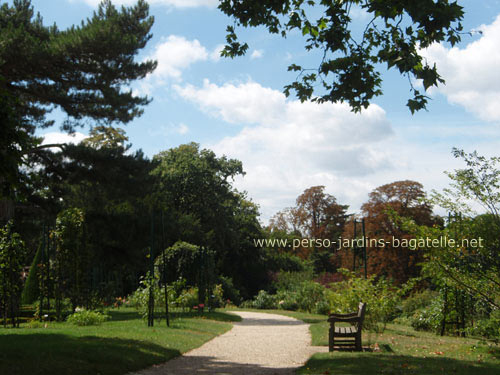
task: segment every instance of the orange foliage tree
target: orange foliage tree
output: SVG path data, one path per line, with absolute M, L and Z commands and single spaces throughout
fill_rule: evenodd
M 419 274 L 419 268 L 418 263 L 422 262 L 421 254 L 406 247 L 397 245 L 398 241 L 411 239 L 411 235 L 399 228 L 393 217 L 393 212 L 400 216 L 413 219 L 417 224 L 431 226 L 438 221 L 433 215 L 431 206 L 422 200 L 425 196 L 422 184 L 415 181 L 405 180 L 383 185 L 375 189 L 369 195 L 369 200 L 361 206 L 362 214 L 365 219 L 367 244 L 367 263 L 368 273 L 387 277 L 401 283 Z M 344 251 L 341 256 L 343 267 L 352 268 L 352 253 Z M 348 224 L 343 237 L 352 238 L 352 224 Z M 384 245 L 379 245 L 382 240 Z

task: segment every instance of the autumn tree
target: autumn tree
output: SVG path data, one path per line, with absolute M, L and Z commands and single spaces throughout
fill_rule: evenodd
M 297 73 L 296 80 L 284 87 L 286 96 L 293 90 L 301 101 L 312 99 L 319 102 L 348 102 L 355 112 L 367 107 L 374 97 L 382 94 L 380 66 L 386 65 L 387 69 L 394 68 L 402 75 L 408 78 L 413 97 L 408 100 L 407 105 L 412 113 L 426 107 L 428 97 L 411 83 L 413 79 L 422 80 L 424 90 L 445 82 L 438 73 L 435 65 L 431 65 L 421 56 L 421 50 L 434 43 L 447 42 L 452 46 L 461 40 L 463 9 L 456 1 L 444 0 L 350 0 L 340 1 L 318 0 L 265 0 L 261 1 L 247 0 L 221 0 L 218 8 L 235 22 L 227 28 L 226 45 L 221 55 L 233 58 L 246 53 L 248 45 L 238 40 L 237 29 L 263 26 L 271 33 L 286 37 L 299 31 L 305 39 L 305 50 L 319 53 L 318 66 L 304 67 L 292 63 L 287 69 Z M 354 8 L 368 13 L 369 21 L 359 26 L 353 20 Z
M 299 229 L 303 235 L 312 238 L 317 238 L 334 240 L 342 233 L 344 222 L 345 224 L 345 214 L 348 206 L 338 204 L 335 197 L 324 192 L 325 186 L 314 186 L 305 190 L 296 200 L 296 207 L 294 211 L 294 215 Z
M 346 220 L 346 213 L 348 206 L 338 204 L 335 197 L 329 194 L 324 192 L 325 186 L 314 186 L 305 190 L 296 200 L 296 206 L 284 209 L 273 216 L 270 221 L 269 229 L 272 235 L 287 238 L 290 244 L 295 239 L 305 239 L 309 240 L 320 239 L 326 239 L 331 246 L 309 246 L 301 246 L 296 249 L 297 254 L 305 258 L 310 258 L 314 262 L 316 271 L 334 271 L 334 267 L 331 261 L 333 253 L 333 244 L 343 232 L 343 228 Z M 283 251 L 290 251 L 290 247 L 286 249 L 277 249 Z
M 361 206 L 362 214 L 365 218 L 366 228 L 366 238 L 377 240 L 384 240 L 385 246 L 378 246 L 368 243 L 367 250 L 367 266 L 369 274 L 384 275 L 402 283 L 412 276 L 417 276 L 419 272 L 418 264 L 422 259 L 421 255 L 407 247 L 401 246 L 392 246 L 392 239 L 408 239 L 412 237 L 408 232 L 402 230 L 394 218 L 394 214 L 401 217 L 410 218 L 420 225 L 431 225 L 436 223 L 432 213 L 432 207 L 427 203 L 421 200 L 426 196 L 421 183 L 415 181 L 405 180 L 383 185 L 372 191 L 369 195 L 369 200 Z M 353 262 L 349 261 L 345 264 L 348 268 Z

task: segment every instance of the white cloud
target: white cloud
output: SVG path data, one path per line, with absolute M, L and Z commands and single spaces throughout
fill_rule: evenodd
M 468 111 L 487 121 L 500 121 L 500 115 L 500 68 L 500 48 L 500 14 L 491 25 L 483 25 L 478 29 L 483 32 L 481 37 L 464 48 L 447 48 L 440 44 L 435 44 L 422 52 L 430 63 L 436 63 L 438 71 L 446 81 L 446 84 L 437 89 L 445 95 L 450 103 L 461 105 Z
M 341 201 L 352 200 L 353 195 L 364 198 L 369 184 L 364 180 L 365 176 L 392 168 L 396 164 L 383 142 L 394 135 L 383 109 L 374 104 L 360 114 L 354 114 L 346 104 L 321 104 L 289 100 L 280 92 L 250 81 L 246 83 L 217 85 L 205 80 L 201 89 L 190 85 L 176 87 L 178 94 L 195 103 L 204 111 L 227 122 L 244 126 L 238 134 L 226 137 L 215 144 L 205 145 L 218 153 L 241 160 L 247 173 L 245 177 L 236 181 L 236 187 L 247 190 L 263 210 L 263 216 L 267 218 L 276 211 L 290 205 L 303 190 L 314 185 L 325 185 Z
M 218 0 L 150 0 L 147 2 L 151 5 L 161 5 L 169 7 L 183 8 L 204 7 L 216 7 L 218 3 Z M 138 0 L 113 0 L 113 4 L 118 5 L 123 5 L 127 6 L 134 5 Z M 91 6 L 95 7 L 99 4 L 101 0 L 82 0 L 86 3 Z M 70 0 L 71 2 L 78 1 L 83 1 L 81 0 Z
M 163 83 L 167 79 L 181 80 L 182 71 L 195 62 L 207 60 L 209 55 L 206 49 L 202 46 L 198 40 L 188 40 L 181 36 L 171 35 L 155 46 L 154 53 L 147 58 L 153 59 L 158 61 L 158 65 L 155 71 L 147 78 L 147 82 L 154 84 Z
M 264 122 L 266 123 L 279 121 L 282 117 L 282 111 L 285 110 L 286 102 L 284 94 L 278 91 L 263 87 L 257 83 L 253 82 L 234 84 L 227 84 L 220 86 L 209 82 L 206 78 L 201 89 L 191 85 L 187 85 L 183 87 L 176 85 L 174 87 L 179 94 L 186 99 L 190 100 L 199 105 L 202 110 L 214 116 L 218 116 L 227 122 L 232 123 L 255 123 Z
M 255 59 L 257 59 L 262 58 L 264 53 L 263 50 L 260 50 L 256 49 L 258 50 L 253 50 L 253 51 L 250 57 L 252 60 Z
M 221 57 L 221 51 L 223 50 L 224 46 L 224 44 L 218 44 L 210 54 L 210 59 L 213 61 L 219 61 Z
M 49 132 L 42 135 L 44 139 L 43 140 L 42 145 L 51 144 L 59 144 L 66 143 L 77 144 L 87 137 L 84 133 L 76 132 L 74 134 L 70 135 L 66 133 L 56 132 Z

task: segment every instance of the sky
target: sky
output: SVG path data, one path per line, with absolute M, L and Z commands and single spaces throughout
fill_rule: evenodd
M 265 223 L 275 212 L 295 204 L 295 200 L 306 188 L 323 184 L 326 192 L 336 197 L 338 203 L 350 205 L 349 212 L 358 212 L 372 190 L 381 185 L 400 180 L 414 180 L 423 184 L 426 191 L 440 190 L 449 185 L 450 179 L 443 173 L 465 166 L 450 153 L 454 147 L 488 156 L 500 156 L 500 0 L 458 0 L 465 10 L 464 31 L 482 31 L 464 35 L 460 44 L 452 48 L 446 45 L 433 45 L 423 53 L 427 60 L 434 63 L 447 84 L 431 90 L 428 110 L 411 115 L 405 104 L 411 94 L 407 79 L 392 71 L 384 72 L 383 95 L 374 100 L 371 107 L 355 115 L 346 104 L 318 104 L 285 97 L 282 88 L 296 77 L 285 69 L 290 63 L 317 68 L 318 55 L 304 50 L 304 40 L 297 32 L 284 39 L 261 28 L 239 31 L 239 37 L 251 46 L 246 56 L 233 59 L 220 58 L 219 52 L 225 40 L 225 28 L 232 21 L 217 9 L 218 0 L 149 0 L 150 12 L 155 18 L 153 37 L 137 60 L 155 59 L 159 62 L 156 71 L 133 86 L 133 91 L 153 97 L 143 116 L 124 126 L 134 150 L 141 149 L 150 157 L 161 151 L 190 142 L 196 142 L 220 155 L 241 160 L 246 174 L 236 179 L 234 185 L 260 206 L 261 220 Z M 98 0 L 32 0 L 35 10 L 40 12 L 46 25 L 55 23 L 62 29 L 81 22 L 97 7 Z M 57 125 L 41 132 L 48 142 L 81 140 L 89 130 L 81 128 L 74 138 L 62 134 Z M 360 26 L 369 16 L 356 8 L 352 17 Z M 132 0 L 114 0 L 115 4 L 131 5 Z M 56 111 L 53 116 L 60 124 L 64 117 Z

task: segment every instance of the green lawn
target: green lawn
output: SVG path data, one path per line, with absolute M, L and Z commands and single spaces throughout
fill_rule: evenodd
M 354 375 L 379 374 L 432 375 L 436 374 L 479 375 L 500 375 L 500 345 L 475 339 L 446 336 L 442 337 L 431 333 L 416 331 L 410 327 L 402 325 L 389 324 L 384 333 L 379 334 L 367 331 L 363 336 L 363 345 L 368 350 L 364 352 L 336 351 L 329 353 L 320 353 L 313 355 L 305 365 L 296 372 L 301 375 L 309 374 Z M 328 346 L 328 324 L 326 320 L 326 316 L 279 310 L 250 310 L 281 314 L 297 318 L 311 324 L 312 345 Z
M 194 313 L 174 313 L 170 328 L 166 327 L 165 321 L 156 322 L 155 327 L 148 328 L 146 324 L 133 309 L 122 308 L 108 311 L 113 319 L 98 326 L 79 327 L 65 323 L 48 323 L 47 328 L 0 328 L 0 374 L 18 375 L 53 374 L 86 374 L 117 375 L 145 368 L 168 360 L 202 344 L 216 336 L 229 330 L 232 326 L 231 321 L 239 321 L 239 317 L 221 312 L 206 313 L 201 317 Z

